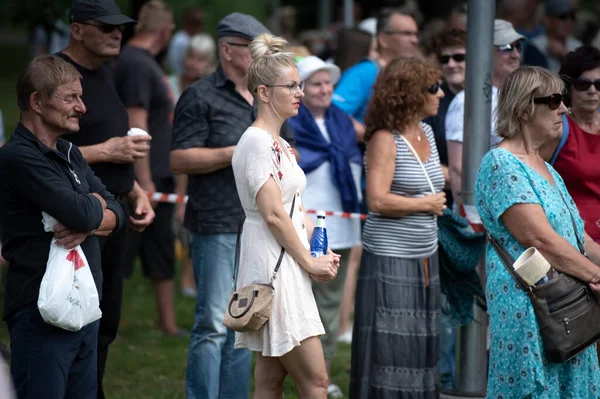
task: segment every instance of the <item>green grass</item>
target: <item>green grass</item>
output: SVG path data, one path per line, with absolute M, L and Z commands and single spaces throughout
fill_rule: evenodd
M 138 268 L 132 279 L 125 281 L 122 316 L 118 341 L 111 346 L 105 379 L 105 389 L 108 397 L 112 399 L 168 399 L 185 397 L 185 374 L 189 339 L 185 338 L 172 338 L 166 337 L 156 329 L 156 316 L 154 299 L 150 282 L 143 278 Z M 20 47 L 2 45 L 0 47 L 5 57 L 0 66 L 0 108 L 3 112 L 6 137 L 12 133 L 19 119 L 19 114 L 16 102 L 16 81 L 27 60 L 27 49 Z M 349 376 L 347 372 L 350 362 L 350 345 L 339 344 L 337 356 L 332 363 L 332 382 L 338 384 L 347 397 L 349 382 Z M 176 313 L 178 322 L 181 327 L 191 330 L 194 317 L 194 299 L 183 298 L 177 290 L 176 303 Z M 288 376 L 285 386 L 285 399 L 297 397 L 293 383 Z M 4 322 L 0 322 L 0 341 L 7 345 L 9 341 L 8 332 Z M 3 305 L 4 296 L 0 293 L 0 309 Z

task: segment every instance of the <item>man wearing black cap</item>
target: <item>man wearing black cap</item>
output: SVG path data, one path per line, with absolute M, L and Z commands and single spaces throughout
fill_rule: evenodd
M 243 214 L 234 179 L 231 161 L 234 149 L 242 134 L 253 122 L 256 116 L 253 98 L 246 86 L 246 73 L 252 61 L 248 45 L 253 38 L 268 31 L 260 22 L 248 15 L 233 13 L 219 21 L 217 28 L 220 64 L 214 73 L 190 86 L 179 99 L 175 111 L 171 157 L 171 166 L 175 174 L 189 174 L 188 191 L 189 195 L 184 224 L 191 232 L 192 259 L 198 291 L 195 314 L 195 323 L 191 335 L 186 380 L 186 395 L 187 399 L 248 398 L 251 366 L 251 352 L 234 348 L 234 333 L 222 326 L 233 275 L 234 254 L 238 225 Z M 285 124 L 280 134 L 289 142 L 294 138 Z
M 57 54 L 76 67 L 82 77 L 83 98 L 88 112 L 80 118 L 80 132 L 68 136 L 69 140 L 79 147 L 84 157 L 96 174 L 120 203 L 127 216 L 128 212 L 128 201 L 134 205 L 136 215 L 128 217 L 131 227 L 142 232 L 154 220 L 154 212 L 146 194 L 134 180 L 133 163 L 148 154 L 150 136 L 140 136 L 128 137 L 128 115 L 114 87 L 114 78 L 112 72 L 104 62 L 119 55 L 123 30 L 126 25 L 136 21 L 122 14 L 114 0 L 73 0 L 70 12 L 71 29 L 69 47 Z M 116 339 L 120 318 L 122 295 L 122 271 L 127 229 L 122 229 L 118 234 L 100 240 L 102 263 L 102 296 L 100 305 L 103 315 L 100 323 L 98 341 L 98 398 L 104 398 L 102 383 L 109 345 Z

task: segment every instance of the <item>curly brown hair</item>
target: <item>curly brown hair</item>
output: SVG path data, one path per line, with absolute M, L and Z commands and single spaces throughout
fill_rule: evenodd
M 427 89 L 441 80 L 441 71 L 436 65 L 429 61 L 412 58 L 400 58 L 389 64 L 379 75 L 373 88 L 373 95 L 370 101 L 364 121 L 366 126 L 365 140 L 369 140 L 376 131 L 382 129 L 401 131 L 408 125 L 418 121 L 426 103 Z

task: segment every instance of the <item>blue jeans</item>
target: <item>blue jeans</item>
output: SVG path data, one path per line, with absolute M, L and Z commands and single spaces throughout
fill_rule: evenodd
M 211 235 L 191 233 L 191 251 L 197 290 L 194 327 L 191 333 L 186 376 L 186 399 L 218 399 L 248 398 L 249 394 L 252 355 L 250 351 L 243 349 L 234 349 L 234 332 L 225 328 L 223 322 L 232 282 L 236 234 L 218 234 Z
M 441 385 L 442 389 L 447 390 L 452 390 L 454 381 L 455 353 L 456 328 L 452 327 L 450 316 L 443 312 L 442 311 L 440 319 L 440 338 L 438 364 L 438 371 L 440 375 Z M 445 295 L 442 294 L 442 299 L 443 307 L 447 305 Z

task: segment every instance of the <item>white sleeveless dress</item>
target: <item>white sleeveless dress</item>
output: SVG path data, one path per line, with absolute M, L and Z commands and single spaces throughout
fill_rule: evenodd
M 268 228 L 266 223 L 258 208 L 256 196 L 261 187 L 272 176 L 281 189 L 281 200 L 288 215 L 294 198 L 296 198 L 292 220 L 298 235 L 307 250 L 309 246 L 301 197 L 307 184 L 304 173 L 297 163 L 293 151 L 287 142 L 281 138 L 281 146 L 267 131 L 250 126 L 242 136 L 234 152 L 232 163 L 237 189 L 246 217 L 241 238 L 240 265 L 237 283 L 238 288 L 257 283 L 268 283 L 275 267 L 282 248 Z M 259 331 L 236 333 L 235 348 L 245 348 L 262 353 L 263 356 L 279 357 L 289 352 L 307 337 L 324 335 L 324 330 L 313 295 L 311 281 L 307 272 L 286 251 L 274 282 L 275 292 L 271 318 Z

